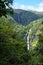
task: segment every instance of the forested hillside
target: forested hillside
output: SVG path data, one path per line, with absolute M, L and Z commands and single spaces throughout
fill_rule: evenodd
M 26 65 L 28 62 L 29 54 L 28 56 L 29 53 L 27 51 L 26 42 L 23 40 L 22 39 L 20 36 L 21 32 L 23 27 L 19 25 L 19 26 L 16 24 L 11 25 L 13 24 L 10 22 L 10 21 L 5 18 L 1 17 L 3 18 L 0 18 L 0 65 L 16 65 L 23 64 L 21 65 L 25 64 Z M 19 29 L 19 27 L 20 27 L 20 28 Z M 27 60 L 27 61 L 26 62 L 26 60 Z
M 6 19 L 4 16 L 0 18 L 0 64 L 3 65 L 1 64 L 6 65 L 19 65 L 20 64 L 25 65 L 29 65 L 30 63 L 30 65 L 34 64 L 32 65 L 39 64 L 43 63 L 42 59 L 43 61 L 43 44 L 41 44 L 41 42 L 43 43 L 43 18 L 41 19 L 40 19 L 33 21 L 25 27 L 26 26 L 21 25 L 17 23 L 16 22 L 12 17 L 8 16 L 7 17 Z M 27 49 L 27 47 L 26 36 L 29 32 L 31 37 L 30 40 L 31 44 L 30 42 L 31 48 L 29 52 Z M 38 55 L 38 59 L 37 57 Z M 40 46 L 41 45 L 41 48 Z
M 27 25 L 25 29 L 28 30 L 29 30 L 30 35 L 31 39 L 30 37 L 31 44 L 34 48 L 36 46 L 38 39 L 38 35 L 40 32 L 40 28 L 43 26 L 42 21 L 43 23 L 43 18 L 36 20 Z M 35 43 L 36 41 L 36 44 Z
M 19 10 L 20 9 L 16 10 L 14 10 L 9 6 L 12 5 L 13 1 L 14 0 L 0 0 L 0 65 L 43 65 L 43 12 L 39 12 L 41 13 L 35 11 L 31 11 Z M 29 47 L 30 45 L 29 49 L 27 49 L 28 45 L 27 47 L 27 41 L 29 42 Z M 29 40 L 27 40 L 27 36 L 29 36 L 28 39 Z M 12 11 L 13 14 L 11 14 Z
M 28 24 L 32 21 L 36 20 L 40 18 L 43 18 L 43 12 L 39 12 L 41 13 L 34 11 L 28 11 L 17 9 L 14 10 L 14 15 L 12 16 L 16 21 L 18 23 L 23 25 L 27 25 Z

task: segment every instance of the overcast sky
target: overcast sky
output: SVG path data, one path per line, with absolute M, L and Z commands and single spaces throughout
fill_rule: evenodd
M 15 9 L 20 9 L 27 10 L 31 10 L 36 11 L 43 12 L 43 0 L 14 0 L 12 8 L 13 7 Z

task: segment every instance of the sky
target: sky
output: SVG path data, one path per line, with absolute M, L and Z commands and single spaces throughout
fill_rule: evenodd
M 14 0 L 13 3 L 12 7 L 15 9 L 20 9 L 27 10 L 31 10 L 41 12 L 43 12 L 43 0 Z

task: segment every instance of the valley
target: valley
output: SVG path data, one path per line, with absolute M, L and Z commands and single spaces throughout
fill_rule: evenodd
M 0 57 L 0 64 L 3 65 L 37 65 L 38 63 L 43 61 L 42 59 L 43 59 L 42 56 L 43 58 L 43 43 L 42 45 L 43 41 L 43 13 L 39 12 L 41 13 L 38 12 L 30 11 L 21 10 L 17 9 L 18 10 L 14 10 L 14 14 L 12 15 L 7 15 L 7 17 L 4 16 L 0 17 L 0 54 L 1 52 Z M 41 59 L 42 61 L 40 61 Z

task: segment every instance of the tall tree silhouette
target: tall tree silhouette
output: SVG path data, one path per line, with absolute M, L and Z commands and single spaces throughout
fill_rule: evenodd
M 12 12 L 12 8 L 9 6 L 12 5 L 13 1 L 14 0 L 0 0 L 0 18 L 3 14 L 5 17 L 8 12 Z

